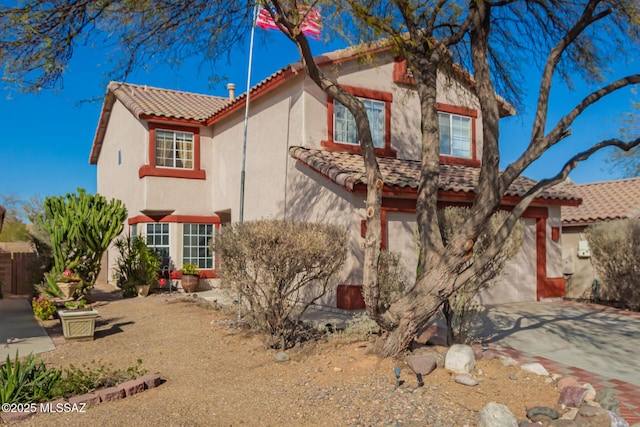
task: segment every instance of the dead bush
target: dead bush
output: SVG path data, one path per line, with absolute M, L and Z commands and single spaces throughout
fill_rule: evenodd
M 405 274 L 406 268 L 403 262 L 400 254 L 393 252 L 381 251 L 378 266 L 378 278 L 380 294 L 380 300 L 383 307 L 388 308 L 391 304 L 404 295 L 405 290 L 408 289 L 409 283 Z
M 591 251 L 591 261 L 601 281 L 600 296 L 603 300 L 614 302 L 622 308 L 626 308 L 640 312 L 640 219 L 627 219 L 601 223 L 588 227 L 586 233 Z
M 269 334 L 271 347 L 286 349 L 295 343 L 295 335 L 300 326 L 300 317 L 309 306 L 323 296 L 334 281 L 346 258 L 347 252 L 347 233 L 345 229 L 333 225 L 273 220 L 262 220 L 223 226 L 216 240 L 214 249 L 219 260 L 219 270 L 222 287 L 239 295 L 253 325 Z

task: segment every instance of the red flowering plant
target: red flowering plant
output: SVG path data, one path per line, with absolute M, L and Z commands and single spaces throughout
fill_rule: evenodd
M 39 297 L 34 297 L 32 300 L 32 306 L 34 314 L 38 319 L 42 320 L 46 320 L 50 318 L 56 311 L 56 307 L 53 301 L 46 297 L 41 296 Z
M 50 272 L 49 275 L 51 277 L 57 282 L 63 282 L 67 283 L 72 282 L 78 282 L 81 280 L 79 276 L 74 272 L 70 269 L 65 269 L 62 273 L 58 273 Z

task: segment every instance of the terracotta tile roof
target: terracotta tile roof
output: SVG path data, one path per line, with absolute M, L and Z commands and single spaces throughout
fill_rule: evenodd
M 224 97 L 205 95 L 132 84 L 117 82 L 111 82 L 107 88 L 120 101 L 138 118 L 144 115 L 194 120 L 203 122 L 215 112 L 230 102 L 228 98 Z
M 289 154 L 296 159 L 349 190 L 353 190 L 357 184 L 366 184 L 366 179 L 364 163 L 361 155 L 341 152 L 335 152 L 294 146 L 289 149 Z M 419 183 L 420 161 L 389 158 L 379 158 L 378 161 L 385 185 L 391 187 L 417 189 Z M 473 193 L 475 186 L 478 181 L 480 169 L 467 166 L 442 164 L 440 168 L 440 190 L 467 193 Z M 525 177 L 521 177 L 515 180 L 505 195 L 518 197 L 523 195 L 537 182 Z M 552 188 L 543 192 L 538 198 L 562 200 L 579 200 L 571 194 L 556 188 Z
M 573 207 L 562 207 L 563 226 L 575 226 L 589 224 L 600 221 L 628 218 L 640 218 L 640 177 L 633 178 L 585 184 L 567 184 L 557 187 L 570 192 L 583 199 L 583 203 L 579 206 Z

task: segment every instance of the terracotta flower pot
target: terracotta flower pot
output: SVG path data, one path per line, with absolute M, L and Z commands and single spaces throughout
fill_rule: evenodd
M 186 293 L 191 293 L 196 291 L 198 287 L 199 281 L 199 276 L 197 275 L 187 274 L 183 274 L 181 279 L 182 287 Z

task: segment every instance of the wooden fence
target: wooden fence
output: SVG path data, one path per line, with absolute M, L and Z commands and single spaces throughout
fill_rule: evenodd
M 36 261 L 37 255 L 34 253 L 18 253 L 0 252 L 0 281 L 3 284 L 2 291 L 5 296 L 10 295 L 32 295 L 34 291 L 33 285 L 29 279 L 29 270 L 31 265 Z

